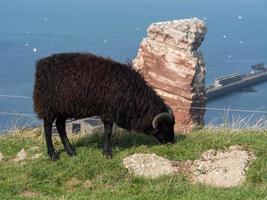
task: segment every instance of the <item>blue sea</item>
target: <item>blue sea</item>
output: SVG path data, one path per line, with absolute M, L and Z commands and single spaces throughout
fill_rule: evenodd
M 32 93 L 35 64 L 37 59 L 59 52 L 88 52 L 111 57 L 118 61 L 124 62 L 135 57 L 141 41 L 146 35 L 146 28 L 153 22 L 187 18 L 196 17 L 205 20 L 208 30 L 205 40 L 200 49 L 204 55 L 207 70 L 206 77 L 206 84 L 210 85 L 216 77 L 236 72 L 244 73 L 249 72 L 251 65 L 263 62 L 267 64 L 267 2 L 263 0 L 224 0 L 220 1 L 208 0 L 197 1 L 193 0 L 134 0 L 56 0 L 22 0 L 0 0 L 0 130 L 6 130 L 13 126 L 35 125 L 40 122 L 31 116 L 24 116 L 10 115 L 10 113 L 16 113 L 33 114 L 32 103 L 31 97 Z M 237 92 L 207 103 L 207 108 L 213 108 L 226 109 L 222 111 L 206 110 L 206 124 L 219 124 L 225 121 L 234 122 L 240 118 L 252 122 L 267 118 L 265 113 L 233 112 L 229 109 L 254 110 L 267 111 L 267 82 L 253 87 L 254 92 Z M 16 98 L 11 96 L 25 96 L 25 98 Z

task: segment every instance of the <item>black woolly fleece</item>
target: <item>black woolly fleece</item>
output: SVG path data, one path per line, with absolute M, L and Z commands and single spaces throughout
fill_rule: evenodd
M 149 133 L 152 128 L 152 122 L 155 116 L 163 112 L 169 112 L 164 102 L 138 72 L 134 70 L 131 66 L 114 61 L 110 59 L 87 53 L 60 53 L 39 60 L 36 65 L 35 82 L 33 96 L 34 109 L 39 118 L 53 120 L 59 116 L 63 116 L 67 118 L 84 118 L 93 116 L 110 115 L 115 123 L 119 126 L 128 130 L 132 130 Z

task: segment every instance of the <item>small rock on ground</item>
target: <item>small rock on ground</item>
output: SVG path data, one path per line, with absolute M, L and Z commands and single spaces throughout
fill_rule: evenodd
M 133 174 L 138 176 L 142 176 L 150 178 L 156 178 L 163 175 L 168 175 L 176 173 L 176 169 L 173 165 L 171 161 L 165 158 L 158 156 L 155 154 L 146 154 L 138 153 L 125 158 L 123 161 L 124 166 Z
M 20 151 L 13 160 L 13 161 L 18 162 L 24 161 L 26 159 L 27 155 L 27 153 L 23 147 Z
M 144 154 L 140 153 L 131 155 L 123 160 L 124 165 L 132 174 L 149 178 L 156 178 L 163 175 L 170 175 L 176 173 L 184 173 L 188 175 L 190 181 L 194 183 L 202 183 L 213 186 L 218 187 L 225 187 L 225 188 L 237 186 L 243 183 L 246 178 L 245 174 L 249 164 L 255 157 L 252 152 L 247 151 L 242 149 L 242 147 L 237 145 L 229 147 L 227 150 L 222 151 L 210 150 L 203 153 L 200 159 L 192 161 L 192 160 L 183 161 L 175 162 L 159 156 L 155 154 Z

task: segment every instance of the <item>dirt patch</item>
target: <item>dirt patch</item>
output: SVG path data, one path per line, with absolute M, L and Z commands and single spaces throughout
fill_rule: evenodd
M 74 187 L 80 184 L 81 182 L 82 181 L 76 178 L 72 178 L 66 181 L 66 185 L 69 187 Z
M 30 190 L 26 190 L 19 194 L 20 197 L 31 198 L 40 197 L 42 194 L 38 192 L 35 192 Z
M 76 187 L 79 186 L 83 186 L 83 188 L 88 189 L 92 188 L 92 182 L 89 180 L 87 180 L 83 181 L 76 178 L 72 178 L 66 181 L 66 185 L 68 188 L 68 192 L 74 192 L 76 191 Z
M 4 157 L 3 153 L 0 152 L 0 162 L 3 161 Z
M 83 187 L 87 189 L 92 188 L 92 182 L 90 180 L 86 180 L 85 182 L 84 180 Z
M 193 161 L 190 160 L 186 161 L 175 162 L 159 156 L 155 154 L 135 154 L 124 159 L 123 163 L 128 170 L 135 175 L 140 176 L 151 178 L 156 178 L 163 175 L 169 175 L 177 173 L 183 173 L 187 174 L 190 181 L 194 183 L 202 183 L 210 185 L 217 187 L 232 187 L 237 186 L 243 183 L 246 178 L 245 174 L 249 164 L 255 157 L 252 152 L 247 151 L 236 145 L 237 146 L 232 146 L 227 149 L 223 151 L 209 150 L 203 153 L 202 154 L 200 159 Z
M 232 187 L 237 186 L 243 183 L 246 178 L 245 174 L 247 169 L 250 162 L 256 158 L 251 152 L 244 150 L 239 146 L 231 146 L 230 148 L 224 151 L 219 151 L 211 150 L 204 152 L 199 160 L 195 160 L 192 165 L 190 169 L 190 179 L 194 182 L 204 183 L 210 185 L 218 187 Z
M 82 181 L 76 178 L 72 178 L 66 181 L 66 186 L 67 184 L 68 190 L 66 191 L 71 192 L 75 192 L 76 191 L 76 187 L 82 183 Z

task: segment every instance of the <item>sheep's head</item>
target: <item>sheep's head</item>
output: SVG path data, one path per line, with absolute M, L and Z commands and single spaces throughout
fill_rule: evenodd
M 172 143 L 174 142 L 174 127 L 175 121 L 174 116 L 170 108 L 169 107 L 169 112 L 164 112 L 157 115 L 153 120 L 152 125 L 156 132 L 153 134 L 161 144 Z

